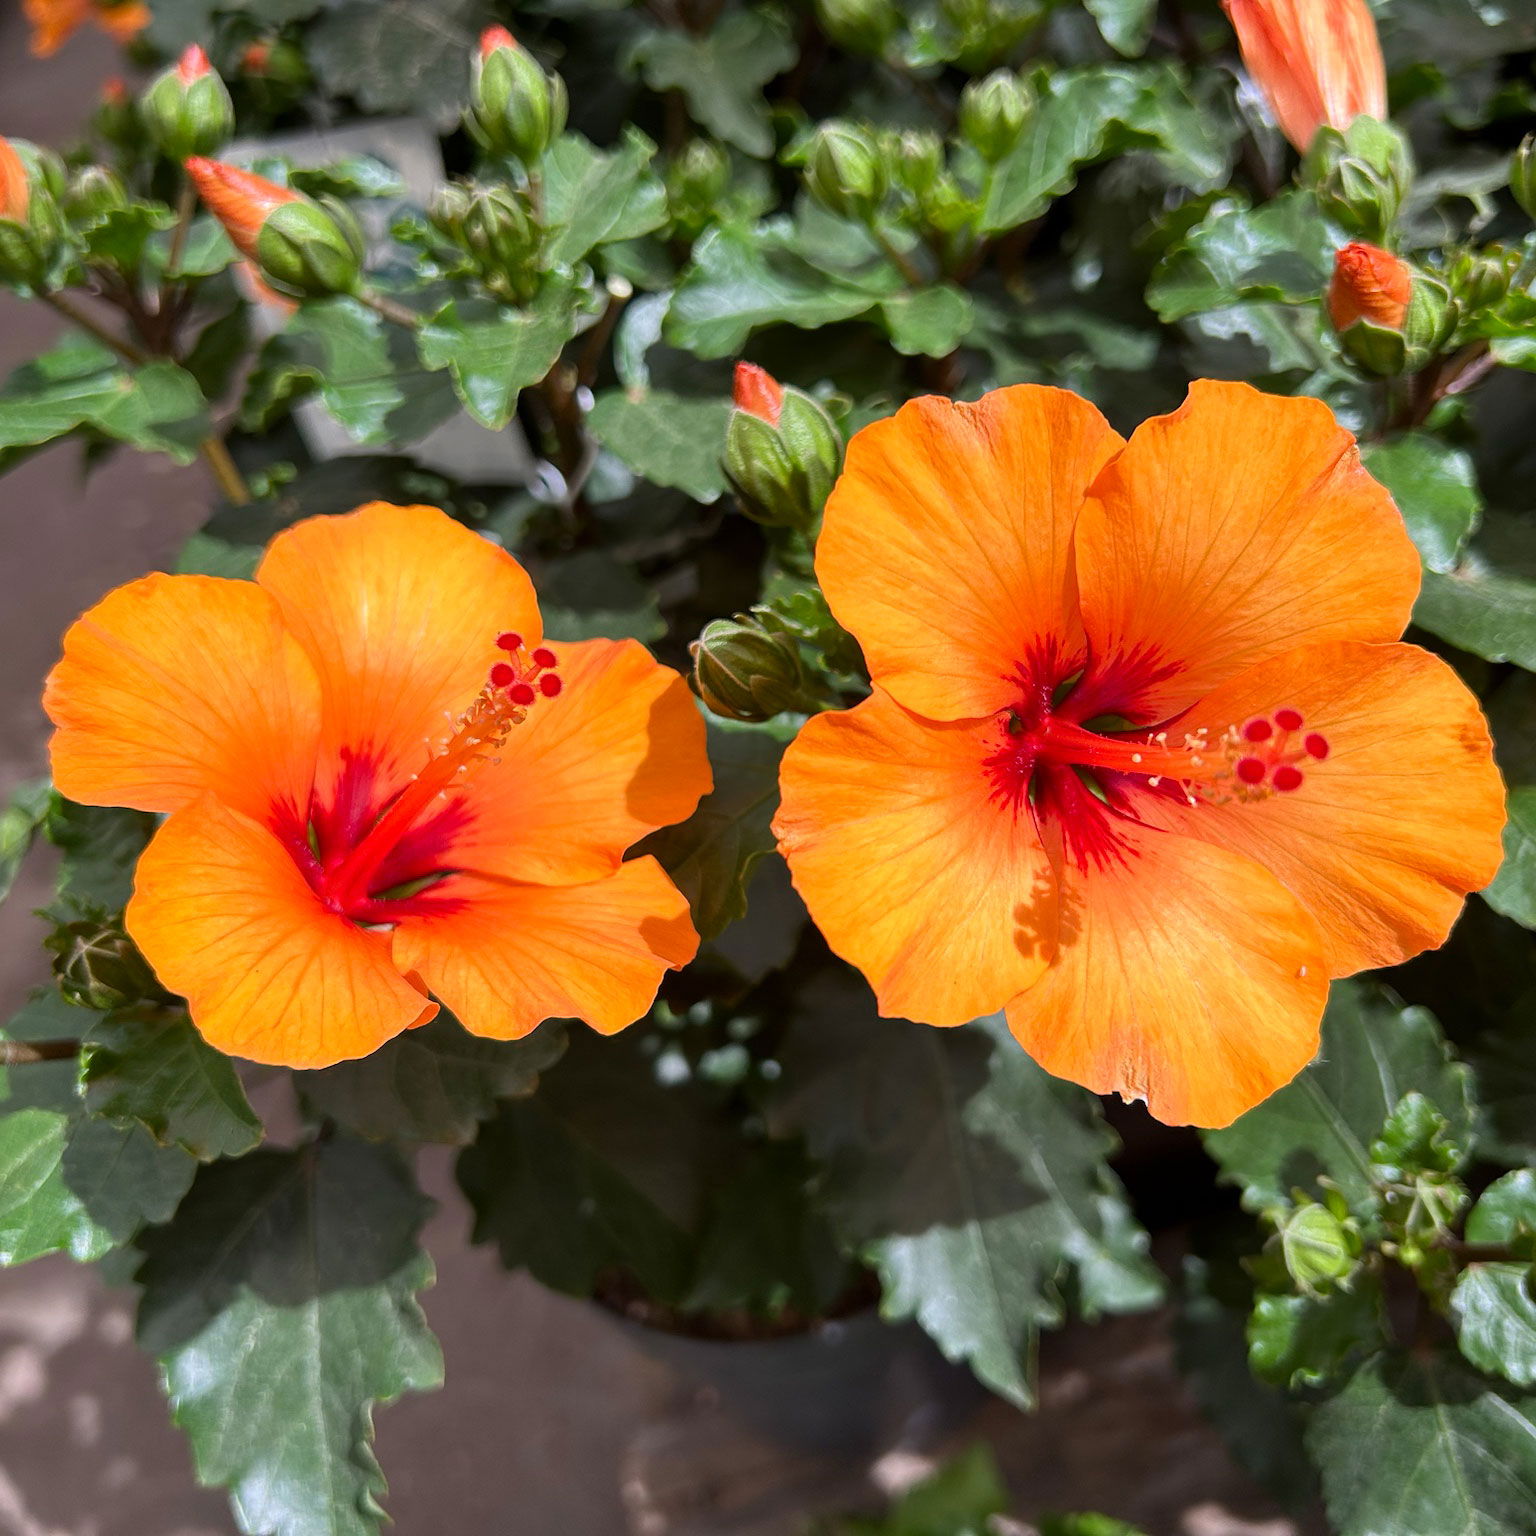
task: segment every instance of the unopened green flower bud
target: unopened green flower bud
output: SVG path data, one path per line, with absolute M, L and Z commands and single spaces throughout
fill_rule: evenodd
M 1443 281 L 1424 272 L 1416 272 L 1412 292 L 1403 326 L 1403 334 L 1408 353 L 1408 366 L 1415 370 L 1433 360 L 1450 342 L 1460 321 L 1460 307 Z
M 880 208 L 888 187 L 887 171 L 879 147 L 869 133 L 855 124 L 834 121 L 823 124 L 812 144 L 806 170 L 806 184 L 813 197 L 833 213 L 850 220 L 869 222 Z
M 900 184 L 920 199 L 932 189 L 945 168 L 944 145 L 937 133 L 920 130 L 907 130 L 896 136 L 892 146 L 891 161 Z
M 74 1003 L 103 1011 L 131 1005 L 155 990 L 155 978 L 134 943 L 118 925 L 101 921 L 83 920 L 62 926 L 44 943 L 54 954 L 53 970 L 63 993 Z
M 141 144 L 144 136 L 143 125 L 136 106 L 124 81 L 119 77 L 113 76 L 104 83 L 91 125 L 94 133 L 105 142 L 121 148 L 130 148 Z
M 974 147 L 986 162 L 995 163 L 1007 156 L 1020 142 L 1034 106 L 1034 92 L 1028 81 L 1015 72 L 1004 69 L 969 83 L 962 92 L 959 105 L 959 124 L 962 138 Z
M 1481 252 L 1461 252 L 1452 263 L 1447 274 L 1450 290 L 1465 314 L 1496 306 L 1507 294 L 1511 280 L 1519 264 L 1519 253 L 1498 248 L 1492 248 Z
M 66 208 L 69 218 L 76 223 L 84 223 L 100 219 L 110 212 L 127 206 L 127 196 L 121 180 L 111 171 L 101 166 L 94 165 L 85 167 L 76 174 L 69 187 Z
M 833 41 L 854 51 L 869 55 L 883 54 L 900 25 L 900 12 L 892 0 L 816 0 L 816 12 L 822 28 Z
M 761 608 L 749 614 L 711 621 L 689 648 L 694 661 L 690 685 L 711 711 L 725 718 L 743 721 L 763 721 L 788 710 L 809 711 L 817 708 L 808 675 L 793 636 L 773 614 Z
M 506 185 L 468 186 L 455 184 L 440 188 L 429 215 L 434 224 L 467 254 L 486 287 L 511 304 L 526 302 L 537 289 L 541 232 L 525 194 Z
M 363 237 L 354 217 L 344 205 L 329 197 L 316 201 L 301 197 L 274 208 L 262 224 L 255 243 L 255 258 L 265 278 L 280 291 L 299 297 L 317 297 L 353 292 L 360 278 L 364 249 Z
M 178 161 L 215 153 L 227 142 L 234 130 L 234 112 L 228 90 L 201 48 L 193 43 L 182 54 L 178 62 L 155 77 L 140 99 L 139 112 L 149 139 L 168 157 Z
M 675 210 L 711 209 L 728 189 L 731 169 L 729 156 L 719 144 L 705 138 L 693 138 L 669 163 L 666 173 L 666 184 L 670 206 Z
M 1413 160 L 1406 137 L 1392 125 L 1360 116 L 1344 132 L 1327 126 L 1318 132 L 1304 160 L 1303 174 L 1313 187 L 1321 213 L 1350 234 L 1372 242 L 1386 242 L 1413 180 Z
M 820 514 L 841 466 L 843 451 L 842 437 L 823 406 L 802 391 L 781 385 L 756 365 L 738 362 L 735 380 L 735 405 L 727 430 L 725 468 L 742 511 L 763 525 L 808 529 Z
M 568 105 L 565 84 L 558 75 L 547 73 L 504 27 L 494 26 L 483 31 L 473 68 L 470 99 L 464 122 L 472 137 L 489 153 L 510 156 L 529 166 L 535 165 L 565 126 Z
M 1347 1222 L 1322 1204 L 1306 1203 L 1294 1210 L 1281 1221 L 1278 1229 L 1281 1251 L 1288 1273 L 1300 1289 L 1309 1292 L 1343 1279 L 1353 1268 L 1361 1250 L 1360 1239 Z
M 1510 190 L 1519 205 L 1529 218 L 1536 220 L 1536 133 L 1525 137 L 1514 153 L 1511 161 L 1509 181 Z

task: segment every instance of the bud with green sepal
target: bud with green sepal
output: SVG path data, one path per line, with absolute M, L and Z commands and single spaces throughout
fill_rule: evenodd
M 872 134 L 859 125 L 833 120 L 823 125 L 811 143 L 805 175 L 806 185 L 812 196 L 831 212 L 854 222 L 871 223 L 882 206 L 889 186 L 889 174 L 881 148 Z
M 34 147 L 0 138 L 0 282 L 26 291 L 47 292 L 60 285 L 70 247 L 59 201 L 65 179 L 61 162 Z
M 59 926 L 44 944 L 54 955 L 53 969 L 62 992 L 70 1001 L 85 1007 L 105 1011 L 131 1005 L 158 991 L 154 976 L 139 950 L 118 924 L 98 918 L 86 918 Z
M 1443 280 L 1416 269 L 1412 293 L 1403 326 L 1403 335 L 1407 351 L 1408 366 L 1412 369 L 1424 367 L 1442 353 L 1451 342 L 1461 321 L 1461 307 Z
M 194 44 L 186 48 L 175 65 L 166 69 L 151 82 L 139 101 L 139 113 L 148 138 L 165 156 L 178 161 L 215 154 L 229 139 L 234 129 L 234 113 L 230 95 L 221 77 L 213 70 L 203 49 Z
M 730 157 L 723 147 L 708 139 L 694 138 L 669 161 L 665 174 L 665 185 L 669 211 L 674 231 L 685 240 L 693 240 L 714 222 L 717 208 L 729 189 L 731 177 Z
M 1536 134 L 1530 134 L 1524 138 L 1513 154 L 1510 167 L 1509 184 L 1511 192 L 1520 207 L 1531 219 L 1536 220 Z
M 143 144 L 145 136 L 143 124 L 136 105 L 124 81 L 115 75 L 104 82 L 91 124 L 92 132 L 103 141 L 122 150 L 137 151 Z
M 1368 1151 L 1381 1192 L 1383 1220 L 1387 1235 L 1382 1250 L 1416 1272 L 1421 1286 L 1432 1291 L 1447 1286 L 1455 1268 L 1445 1246 L 1453 1226 L 1469 1199 L 1467 1188 L 1458 1176 L 1471 1152 L 1453 1137 L 1448 1120 L 1423 1094 L 1413 1091 L 1403 1096 Z
M 1498 305 L 1508 293 L 1511 282 L 1520 265 L 1520 252 L 1500 247 L 1494 247 L 1481 251 L 1463 251 L 1456 254 L 1447 267 L 1446 274 L 1447 282 L 1463 316 L 1469 316 Z
M 755 608 L 749 613 L 711 621 L 689 648 L 694 661 L 689 683 L 711 712 L 728 719 L 759 723 L 787 711 L 809 713 L 821 708 L 826 701 L 818 695 L 792 632 L 773 614 L 764 608 Z
M 934 132 L 923 130 L 906 130 L 892 136 L 888 150 L 888 159 L 897 185 L 920 200 L 926 196 L 945 172 L 944 141 Z
M 472 70 L 469 104 L 464 119 L 467 131 L 487 153 L 509 156 L 532 169 L 564 127 L 568 108 L 566 89 L 562 78 L 545 70 L 505 27 L 493 26 L 483 31 Z
M 824 407 L 804 391 L 781 385 L 757 365 L 738 362 L 735 378 L 735 406 L 727 430 L 725 468 L 741 510 L 762 524 L 807 531 L 816 523 L 841 466 L 844 446 L 841 435 Z
M 1303 163 L 1303 176 L 1313 187 L 1321 213 L 1352 236 L 1374 242 L 1386 242 L 1413 181 L 1413 158 L 1406 137 L 1393 126 L 1362 115 L 1342 131 L 1327 126 L 1319 130 Z
M 78 225 L 92 223 L 128 205 L 127 193 L 120 179 L 116 174 L 102 166 L 92 165 L 83 168 L 72 177 L 65 204 L 65 211 L 70 221 Z
M 1003 69 L 968 84 L 962 92 L 959 105 L 960 136 L 989 164 L 997 164 L 1015 149 L 1023 137 L 1034 106 L 1034 92 L 1028 81 L 1014 71 Z
M 361 274 L 364 247 L 361 233 L 349 209 L 330 197 L 315 201 L 290 188 L 282 187 L 241 168 L 195 156 L 186 163 L 187 172 L 199 194 L 226 231 L 235 247 L 259 268 L 264 279 L 280 293 L 301 298 L 354 292 Z
M 1358 1226 L 1336 1191 L 1326 1191 L 1324 1203 L 1314 1202 L 1297 1192 L 1295 1207 L 1277 1221 L 1277 1240 L 1287 1273 L 1299 1290 L 1310 1295 L 1346 1281 L 1357 1265 L 1364 1248 Z
M 848 49 L 871 56 L 883 56 L 901 24 L 901 12 L 893 0 L 816 0 L 817 19 L 830 39 Z

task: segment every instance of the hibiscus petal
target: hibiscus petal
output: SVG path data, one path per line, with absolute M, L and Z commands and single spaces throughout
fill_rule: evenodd
M 816 557 L 816 571 L 836 617 L 860 641 L 873 678 L 906 706 L 934 719 L 975 718 L 1012 704 L 1019 690 L 1008 679 L 1026 657 L 1071 657 L 1082 647 L 1070 561 L 1072 531 L 1087 488 L 1122 442 L 1091 404 L 1063 390 L 1025 385 L 995 391 L 974 404 L 924 397 L 859 432 L 849 445 L 846 466 L 827 506 Z
M 1147 820 L 1235 850 L 1264 864 L 1302 900 L 1321 926 L 1330 975 L 1392 965 L 1444 941 L 1469 892 L 1484 887 L 1498 870 L 1505 810 L 1504 792 L 1478 702 L 1447 664 L 1417 647 L 1340 642 L 1302 648 L 1240 673 L 1198 704 L 1180 726 L 1222 729 L 1290 706 L 1303 718 L 1302 735 L 1322 735 L 1327 758 L 1303 761 L 1301 788 L 1256 802 L 1188 806 L 1160 797 L 1138 797 L 1137 810 Z
M 535 646 L 543 632 L 529 576 L 509 554 L 435 508 L 371 503 L 348 515 L 313 517 L 276 535 L 255 579 L 279 603 L 290 629 L 310 655 L 323 689 L 327 771 L 337 773 L 346 759 L 370 776 L 375 807 L 421 767 L 432 742 L 440 740 L 486 682 L 489 668 L 504 655 L 495 647 L 498 633 L 514 630 Z
M 43 705 L 57 728 L 51 743 L 53 777 L 61 792 L 84 803 L 128 806 L 158 812 L 172 811 L 211 791 L 242 811 L 268 822 L 278 810 L 297 817 L 307 810 L 319 729 L 319 687 L 305 654 L 287 632 L 273 598 L 251 582 L 156 574 L 116 589 L 72 625 L 64 637 L 63 656 L 48 678 Z
M 459 876 L 443 884 L 444 910 L 403 920 L 394 934 L 394 956 L 400 968 L 416 973 L 472 1033 L 496 1039 L 521 1039 L 549 1017 L 579 1018 L 605 1034 L 616 1032 L 648 1012 L 664 973 L 690 962 L 699 947 L 685 899 L 652 857 L 625 862 L 615 873 L 585 885 L 546 887 Z
M 211 1045 L 234 1056 L 296 1068 L 315 1068 L 366 1055 L 392 1037 L 437 1011 L 393 964 L 387 935 L 366 931 L 321 905 L 286 849 L 265 828 L 209 796 L 173 814 L 156 834 L 141 859 L 126 916 L 128 929 L 166 987 L 186 997 L 193 1021 Z
M 1053 880 L 1031 818 L 993 800 L 984 761 L 995 746 L 997 728 L 992 720 L 937 724 L 915 715 L 878 689 L 855 709 L 813 717 L 786 751 L 781 776 L 782 805 L 773 826 L 799 892 L 832 949 L 860 969 L 874 987 L 882 1014 L 948 1026 L 994 1011 L 1041 975 L 1048 963 L 1055 921 Z
M 1168 1124 L 1226 1125 L 1290 1080 L 1316 1054 L 1328 980 L 1317 926 L 1298 900 L 1263 867 L 1226 849 L 1124 823 L 1124 859 L 1083 871 L 1069 864 L 1061 872 L 1058 951 L 1049 972 L 1005 1009 L 1009 1026 L 1021 1045 L 1047 1070 L 1098 1092 L 1145 1100 L 1150 1113 Z
M 563 687 L 557 697 L 537 700 L 525 722 L 512 730 L 493 765 L 485 765 L 466 785 L 462 807 L 468 823 L 444 845 L 443 864 L 543 884 L 572 884 L 599 878 L 618 868 L 625 850 L 654 829 L 686 819 L 711 784 L 703 720 L 684 679 L 675 670 L 658 664 L 638 641 L 597 640 L 554 646 Z
M 1419 559 L 1389 493 L 1362 469 L 1353 439 L 1319 400 L 1265 396 L 1245 384 L 1196 381 L 1178 412 L 1146 421 L 1095 483 L 1076 530 L 1076 568 L 1095 675 L 1116 674 L 1119 712 L 1146 722 L 1166 718 L 1241 669 L 1305 643 L 1336 639 L 1395 641 L 1406 625 L 1419 585 Z

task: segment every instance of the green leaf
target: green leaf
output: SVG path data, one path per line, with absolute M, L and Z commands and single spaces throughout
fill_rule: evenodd
M 880 310 L 894 348 L 904 355 L 946 356 L 957 348 L 969 332 L 975 317 L 971 298 L 961 289 L 950 284 L 943 284 L 906 293 L 881 301 Z
M 1528 928 L 1536 928 L 1536 787 L 1524 786 L 1511 789 L 1508 801 L 1508 818 L 1503 833 L 1504 858 L 1498 873 L 1491 885 L 1484 890 L 1483 897 L 1495 910 Z
M 331 97 L 351 96 L 370 113 L 417 112 L 444 130 L 456 121 L 468 92 L 469 66 L 475 44 L 475 25 L 483 12 L 479 0 L 347 0 L 331 5 L 305 36 L 305 55 Z
M 1426 567 L 1438 573 L 1454 570 L 1468 541 L 1480 522 L 1483 507 L 1471 456 L 1438 440 L 1431 432 L 1411 432 L 1389 443 L 1369 445 L 1361 456 L 1367 468 L 1393 495 Z
M 1449 1120 L 1453 1137 L 1464 1142 L 1471 1138 L 1476 1116 L 1469 1070 L 1452 1059 L 1433 1015 L 1419 1007 L 1403 1008 L 1382 991 L 1361 982 L 1334 982 L 1323 1024 L 1320 1057 L 1293 1081 L 1226 1129 L 1204 1133 L 1205 1145 L 1228 1179 L 1242 1186 L 1244 1205 L 1253 1210 L 1285 1208 L 1293 1188 L 1311 1186 L 1323 1174 L 1334 1182 L 1356 1215 L 1366 1221 L 1375 1216 L 1374 1181 L 1370 1147 L 1405 1093 L 1420 1092 Z
M 180 463 L 190 463 L 210 429 L 205 401 L 190 373 L 165 360 L 130 371 L 95 341 L 71 336 L 33 362 L 14 372 L 0 391 L 0 449 L 43 444 L 85 425 L 137 447 L 165 452 Z
M 1507 1391 L 1446 1355 L 1422 1359 L 1388 1353 L 1368 1361 L 1337 1395 L 1316 1408 L 1307 1431 L 1308 1448 L 1321 1473 L 1326 1505 L 1338 1536 L 1528 1536 L 1536 1503 L 1536 1397 Z
M 1087 7 L 1097 23 L 1104 38 L 1117 52 L 1128 57 L 1139 56 L 1145 49 L 1156 17 L 1157 0 L 1086 0 Z
M 1165 323 L 1250 300 L 1299 303 L 1317 299 L 1327 284 L 1333 256 L 1334 242 L 1309 192 L 1292 190 L 1255 209 L 1236 194 L 1222 195 L 1198 224 L 1161 260 L 1147 288 L 1147 302 Z
M 688 1157 L 662 1089 L 652 1082 L 618 1075 L 624 1057 L 616 1051 L 607 1076 L 619 1078 L 617 1091 L 588 1093 L 592 1077 L 582 1071 L 591 1054 L 573 1050 L 565 1071 L 575 1068 L 574 1080 L 552 1072 L 535 1096 L 505 1104 L 458 1159 L 458 1180 L 475 1211 L 474 1242 L 494 1242 L 507 1268 L 525 1268 L 545 1286 L 573 1295 L 591 1296 L 603 1272 L 616 1268 L 636 1277 L 650 1296 L 671 1301 L 682 1295 L 690 1277 L 687 1227 L 679 1211 L 663 1209 L 654 1190 L 646 1186 L 643 1158 L 628 1157 L 636 1132 L 648 1139 L 647 1154 Z M 655 1126 L 669 1125 L 668 1146 L 657 1146 Z
M 776 847 L 770 824 L 779 804 L 778 771 L 785 743 L 771 731 L 708 718 L 708 745 L 715 786 L 687 821 L 652 834 L 640 847 L 659 859 L 690 904 L 695 924 L 702 938 L 712 939 L 747 912 L 747 888 L 758 861 Z
M 1257 1296 L 1248 1327 L 1249 1361 L 1255 1376 L 1279 1386 L 1291 1388 L 1316 1384 L 1337 1374 L 1352 1355 L 1380 1347 L 1384 1337 L 1384 1318 L 1379 1285 L 1362 1275 L 1350 1290 L 1335 1289 L 1321 1295 L 1263 1294 Z
M 0 814 L 0 902 L 8 895 L 24 860 L 53 803 L 50 780 L 45 778 L 23 782 L 13 793 Z
M 1522 1386 L 1536 1385 L 1536 1299 L 1532 1293 L 1532 1265 L 1529 1258 L 1521 1262 L 1474 1260 L 1462 1271 L 1449 1302 L 1462 1355 L 1474 1366 Z M 1528 1168 L 1507 1173 L 1488 1187 L 1469 1214 L 1463 1233 L 1466 1243 L 1506 1246 L 1521 1240 L 1528 1253 L 1536 1230 L 1536 1172 Z
M 1192 101 L 1180 73 L 1165 63 L 1153 66 L 1095 65 L 1036 74 L 1037 108 L 1017 148 L 999 163 L 987 187 L 981 221 L 984 233 L 1003 232 L 1040 217 L 1054 199 L 1074 187 L 1079 169 L 1125 147 L 1153 150 L 1170 179 L 1187 186 L 1217 185 L 1226 172 L 1227 149 L 1208 109 Z
M 203 1168 L 173 1223 L 141 1240 L 139 1341 L 161 1364 L 174 1419 L 188 1434 L 200 1482 L 229 1487 L 239 1528 L 249 1536 L 377 1536 L 384 1479 L 371 1449 L 373 1405 L 441 1385 L 442 1359 L 415 1296 L 432 1281 L 432 1264 L 416 1243 L 428 1206 L 397 1156 L 383 1149 L 341 1138 L 284 1151 L 263 1151 Z
M 56 795 L 50 805 L 44 827 L 46 837 L 63 852 L 57 884 L 58 894 L 76 904 L 97 907 L 112 913 L 122 910 L 132 892 L 133 875 L 139 857 L 156 827 L 155 817 L 148 813 L 124 809 L 83 806 Z
M 81 1060 L 81 1079 L 90 1111 L 119 1122 L 138 1122 L 163 1146 L 178 1146 L 201 1161 L 242 1156 L 261 1142 L 263 1125 L 251 1107 L 230 1059 L 206 1044 L 186 1016 L 170 1013 L 149 1020 L 120 1015 L 101 1016 L 92 1026 Z
M 121 1127 L 87 1113 L 78 1093 L 76 1059 L 26 1064 L 11 1068 L 0 1119 L 0 1265 L 15 1265 L 57 1251 L 83 1262 L 96 1260 L 134 1236 L 146 1222 L 163 1222 L 173 1213 L 190 1184 L 197 1164 L 179 1148 L 160 1148 L 140 1126 Z M 4 1038 L 33 1042 L 75 1038 L 95 1016 L 65 1002 L 55 991 L 40 993 L 5 1026 Z
M 674 88 L 682 91 L 692 118 L 722 140 L 761 160 L 773 154 L 774 136 L 761 88 L 796 62 L 797 52 L 786 23 L 777 13 L 744 11 L 727 14 L 706 34 L 699 37 L 677 28 L 648 30 L 632 47 L 630 58 L 647 87 L 660 93 Z
M 137 202 L 109 210 L 90 221 L 76 226 L 83 240 L 86 254 L 92 261 L 109 265 L 129 273 L 137 271 L 149 239 L 156 233 L 172 228 L 176 222 L 176 214 L 164 204 Z
M 674 295 L 663 329 L 667 340 L 705 359 L 740 353 L 753 329 L 781 322 L 809 330 L 864 314 L 883 299 L 897 296 L 904 285 L 892 266 L 882 265 L 858 281 L 813 265 L 795 249 L 796 231 L 788 219 L 774 218 L 750 228 L 728 226 L 711 229 L 695 244 L 692 261 Z
M 522 1041 L 494 1041 L 474 1037 L 449 1015 L 441 1015 L 429 1025 L 405 1032 L 364 1058 L 320 1070 L 295 1073 L 295 1083 L 309 1104 L 347 1129 L 369 1139 L 411 1141 L 466 1145 L 474 1139 L 479 1123 L 496 1114 L 499 1099 L 527 1096 L 538 1086 L 539 1074 L 560 1058 L 566 1043 L 562 1025 L 548 1022 Z
M 1494 568 L 1474 551 L 1469 553 L 1455 570 L 1443 573 L 1427 569 L 1413 613 L 1414 623 L 1456 646 L 1493 662 L 1509 661 L 1528 670 L 1536 670 L 1536 582 Z
M 612 153 L 599 150 L 578 134 L 563 134 L 544 156 L 543 167 L 546 226 L 555 232 L 545 252 L 550 264 L 570 266 L 601 244 L 636 238 L 662 226 L 668 217 L 665 191 L 659 179 L 648 172 L 657 150 L 653 142 L 633 125 L 626 125 L 622 145 Z
M 266 431 L 287 404 L 317 390 L 328 413 L 359 443 L 400 444 L 416 441 L 456 413 L 457 402 L 445 378 L 418 365 L 410 338 L 352 297 L 336 297 L 302 304 L 282 331 L 266 342 L 248 382 L 241 413 L 242 426 L 251 431 Z
M 774 1123 L 802 1134 L 828 1166 L 823 1188 L 841 1238 L 878 1268 L 886 1317 L 916 1319 L 951 1360 L 967 1360 L 985 1385 L 1019 1405 L 1030 1404 L 1036 1330 L 1064 1319 L 1063 1288 L 1070 1284 L 1085 1314 L 1151 1307 L 1161 1295 L 1161 1279 L 1145 1257 L 1146 1241 L 1104 1160 L 1114 1144 L 1089 1095 L 1037 1068 L 997 1020 L 983 1020 L 952 1031 L 878 1018 L 848 980 L 821 985 L 793 1021 L 781 1052 L 786 1096 L 773 1110 Z
M 728 400 L 688 398 L 662 389 L 633 393 L 615 389 L 597 396 L 587 422 L 594 436 L 631 469 L 652 483 L 681 490 L 698 502 L 713 503 L 727 487 L 722 462 L 730 405 Z
M 881 1536 L 965 1536 L 990 1530 L 992 1517 L 1006 1513 L 1011 1501 L 990 1446 L 982 1441 L 961 1452 L 903 1493 L 880 1528 Z
M 520 390 L 541 381 L 555 364 L 565 343 L 574 335 L 579 311 L 575 292 L 569 284 L 550 283 L 528 309 L 510 309 L 482 299 L 450 303 L 423 326 L 418 334 L 419 357 L 428 369 L 448 369 L 456 392 L 470 414 L 485 427 L 500 431 L 512 417 Z

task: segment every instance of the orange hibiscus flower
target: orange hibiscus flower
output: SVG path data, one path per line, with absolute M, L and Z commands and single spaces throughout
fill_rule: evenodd
M 121 44 L 128 42 L 150 23 L 151 13 L 147 5 L 135 0 L 23 0 L 23 11 L 32 28 L 31 51 L 37 57 L 47 57 L 56 52 L 88 21 L 93 21 Z
M 1303 155 L 1319 129 L 1327 125 L 1343 132 L 1358 115 L 1384 120 L 1387 115 L 1387 82 L 1380 42 L 1368 0 L 1222 0 L 1237 34 L 1244 65 L 1268 101 L 1281 130 Z
M 1353 441 L 1318 400 L 1270 398 L 1242 384 L 1198 382 L 1178 412 L 1148 421 L 1125 443 L 1082 398 L 1034 385 L 1000 390 L 971 405 L 923 398 L 857 434 L 827 509 L 815 565 L 833 613 L 862 643 L 875 687 L 855 709 L 813 717 L 785 755 L 777 833 L 799 891 L 833 949 L 866 973 L 884 1013 L 947 1026 L 1003 1008 L 1016 1038 L 1046 1069 L 1101 1092 L 1117 1090 L 1168 1122 L 1224 1125 L 1287 1081 L 1314 1056 L 1329 978 L 1395 962 L 1444 940 L 1467 893 L 1491 880 L 1499 862 L 1504 797 L 1479 706 L 1448 665 L 1399 642 L 1418 588 L 1418 558 L 1388 493 L 1362 470 Z
M 652 857 L 622 857 L 649 830 L 686 818 L 710 784 L 701 719 L 682 678 L 632 640 L 545 646 L 533 586 L 516 560 L 434 508 L 371 504 L 347 516 L 312 518 L 278 535 L 252 581 L 155 574 L 115 590 L 72 626 L 45 692 L 55 783 L 74 800 L 170 813 L 140 860 L 126 925 L 165 984 L 187 998 L 193 1020 L 215 1047 L 256 1061 L 312 1068 L 363 1055 L 437 1011 L 427 989 L 478 1035 L 517 1039 L 549 1016 L 578 1017 L 609 1033 L 645 1013 L 666 970 L 686 964 L 698 947 L 685 900 Z

